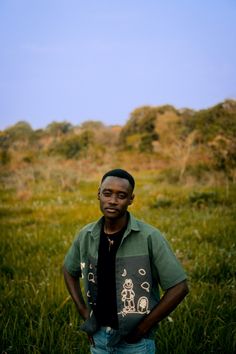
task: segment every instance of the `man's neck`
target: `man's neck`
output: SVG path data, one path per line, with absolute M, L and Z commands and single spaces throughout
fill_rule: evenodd
M 125 215 L 118 219 L 112 220 L 114 219 L 106 218 L 105 217 L 104 226 L 104 232 L 107 234 L 112 234 L 118 232 L 126 226 L 128 218 L 128 213 L 125 214 Z

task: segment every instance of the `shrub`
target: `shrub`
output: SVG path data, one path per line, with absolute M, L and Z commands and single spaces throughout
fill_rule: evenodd
M 27 122 L 23 121 L 19 121 L 14 125 L 6 129 L 5 131 L 13 141 L 16 140 L 27 140 L 31 139 L 33 135 L 33 131 L 31 125 Z
M 85 131 L 78 135 L 72 135 L 61 140 L 61 141 L 54 143 L 52 147 L 50 148 L 49 152 L 53 154 L 57 154 L 62 156 L 68 159 L 74 158 L 78 158 L 84 153 L 88 150 L 89 147 L 93 140 L 93 133 L 89 131 Z
M 130 149 L 131 147 L 129 141 L 129 136 L 136 136 L 141 140 L 138 147 L 141 152 L 151 152 L 153 149 L 152 142 L 159 139 L 159 137 L 155 130 L 156 126 L 156 122 L 158 110 L 157 107 L 144 106 L 136 109 L 131 113 L 130 118 L 127 123 L 123 128 L 120 134 L 120 142 L 122 146 L 126 149 Z

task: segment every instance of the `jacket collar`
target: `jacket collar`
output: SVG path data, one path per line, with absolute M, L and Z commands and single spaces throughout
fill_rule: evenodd
M 101 230 L 103 223 L 103 217 L 101 217 L 97 222 L 90 224 L 88 230 L 94 238 L 96 238 L 100 237 Z M 128 235 L 132 230 L 135 231 L 139 231 L 140 229 L 137 219 L 129 212 L 128 211 L 129 219 L 126 231 L 125 232 L 124 237 Z

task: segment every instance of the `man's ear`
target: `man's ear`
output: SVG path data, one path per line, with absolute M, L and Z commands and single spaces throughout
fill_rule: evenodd
M 100 187 L 98 188 L 97 199 L 100 200 Z
M 130 199 L 129 205 L 131 205 L 132 204 L 135 197 L 135 195 L 133 193 Z

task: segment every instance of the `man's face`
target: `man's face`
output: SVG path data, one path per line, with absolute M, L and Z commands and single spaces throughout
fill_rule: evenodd
M 132 204 L 134 197 L 129 181 L 123 178 L 108 176 L 102 183 L 99 189 L 98 194 L 98 198 L 100 201 L 100 208 L 102 212 L 106 218 L 117 219 L 125 215 L 126 212 L 129 205 Z

